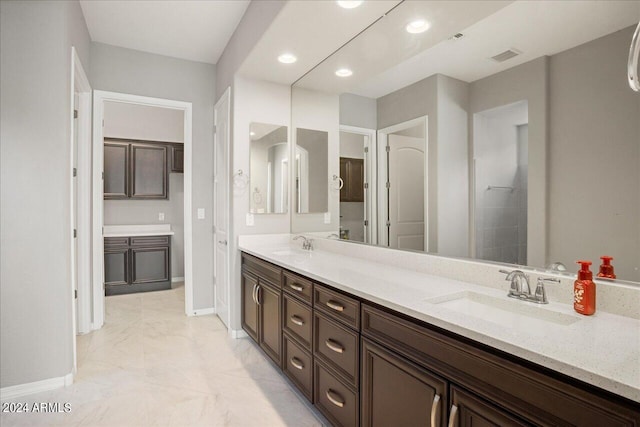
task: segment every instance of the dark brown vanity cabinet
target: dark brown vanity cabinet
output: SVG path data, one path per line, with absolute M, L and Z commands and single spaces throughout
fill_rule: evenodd
M 115 139 L 105 139 L 104 146 L 104 199 L 168 199 L 168 151 L 169 147 L 165 144 L 146 143 Z
M 242 283 L 241 287 L 242 295 L 242 327 L 260 346 L 263 350 L 278 366 L 282 366 L 282 338 L 281 279 L 281 269 L 251 256 L 243 255 L 242 260 Z
M 343 181 L 343 185 L 340 191 L 340 202 L 364 202 L 364 160 L 362 159 L 340 157 L 340 176 Z
M 434 427 L 501 426 L 613 426 L 640 427 L 640 405 L 558 373 L 388 309 L 320 284 L 243 253 L 243 327 L 272 359 L 278 336 L 275 328 L 266 348 L 263 323 L 276 319 L 277 283 L 282 283 L 281 306 L 283 311 L 281 335 L 283 372 L 334 426 L 430 426 Z M 266 282 L 272 302 L 255 294 L 262 280 Z M 271 307 L 272 315 L 263 314 L 254 298 Z
M 171 148 L 171 173 L 184 173 L 184 144 L 174 144 Z
M 130 293 L 171 289 L 171 263 L 170 236 L 145 236 L 143 237 L 105 237 L 104 242 L 104 260 L 105 292 L 106 296 Z

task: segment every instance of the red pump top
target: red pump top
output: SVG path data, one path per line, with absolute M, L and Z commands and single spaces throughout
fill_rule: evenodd
M 602 264 L 600 265 L 600 269 L 598 275 L 598 277 L 602 277 L 615 279 L 616 277 L 613 266 L 611 264 L 611 260 L 613 260 L 613 257 L 609 256 L 601 256 Z
M 583 261 L 581 260 L 576 262 L 577 264 L 581 264 L 581 268 L 578 272 L 577 276 L 578 280 L 592 280 L 593 276 L 592 271 L 591 273 L 589 266 L 593 264 L 592 263 L 591 261 Z

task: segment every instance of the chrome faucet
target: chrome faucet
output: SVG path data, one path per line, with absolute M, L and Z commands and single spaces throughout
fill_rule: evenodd
M 500 270 L 501 273 L 506 274 L 506 280 L 512 282 L 508 294 L 509 297 L 523 300 L 540 304 L 547 304 L 548 301 L 544 284 L 546 282 L 560 283 L 560 279 L 550 278 L 538 278 L 535 292 L 532 295 L 529 283 L 529 276 L 520 270 L 507 271 L 505 270 Z
M 334 239 L 340 239 L 340 236 L 336 233 L 332 233 L 327 236 L 328 239 L 336 238 Z
M 302 249 L 305 250 L 312 251 L 313 249 L 313 239 L 309 239 L 304 236 L 300 235 L 298 235 L 293 238 L 293 240 L 296 240 L 303 239 Z

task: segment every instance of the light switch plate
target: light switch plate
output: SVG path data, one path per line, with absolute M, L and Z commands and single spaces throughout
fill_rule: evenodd
M 165 219 L 165 214 L 163 212 L 159 212 L 158 215 L 158 220 L 160 221 L 164 221 Z
M 252 213 L 247 213 L 246 216 L 246 225 L 249 226 L 253 226 L 255 225 L 254 216 Z
M 331 216 L 330 212 L 325 212 L 324 215 L 324 224 L 330 224 L 331 222 Z
M 197 211 L 197 218 L 200 219 L 205 219 L 205 209 L 203 208 L 198 208 Z

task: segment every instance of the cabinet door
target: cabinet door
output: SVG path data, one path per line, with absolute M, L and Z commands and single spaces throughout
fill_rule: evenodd
M 135 248 L 131 249 L 132 257 L 132 267 L 131 280 L 132 284 L 148 283 L 155 282 L 162 282 L 170 280 L 170 256 L 168 247 L 157 247 L 155 248 Z
M 154 199 L 164 199 L 168 198 L 167 166 L 167 146 L 140 144 L 131 144 L 131 198 Z
M 255 293 L 258 283 L 257 278 L 243 271 L 241 281 L 242 305 L 241 307 L 242 327 L 254 341 L 258 342 L 258 307 L 255 298 Z
M 363 426 L 422 426 L 441 427 L 446 426 L 447 382 L 439 377 L 420 367 L 363 338 L 362 343 L 362 362 L 361 417 Z
M 349 187 L 348 182 L 349 181 L 348 176 L 348 158 L 340 157 L 340 176 L 343 181 L 343 185 L 340 191 L 340 202 L 346 202 L 350 201 Z
M 350 201 L 355 202 L 364 202 L 364 163 L 363 159 L 349 159 L 348 172 L 348 182 L 350 198 Z
M 125 247 L 123 248 L 119 248 L 105 249 L 104 254 L 104 271 L 105 295 L 109 296 L 117 292 L 116 289 L 126 287 L 130 284 L 129 280 L 130 276 L 129 267 L 129 249 Z
M 104 142 L 104 179 L 103 183 L 104 199 L 123 199 L 129 197 L 129 188 L 128 184 L 129 180 L 129 144 L 125 143 L 108 142 Z
M 528 424 L 520 420 L 513 415 L 494 405 L 456 386 L 451 386 L 452 404 L 449 414 L 449 426 L 462 427 L 487 427 L 510 426 L 528 426 L 534 424 Z
M 259 337 L 259 341 L 260 345 L 270 358 L 279 366 L 281 366 L 281 340 L 282 342 L 281 318 L 280 291 L 275 289 L 259 280 L 258 290 L 256 294 L 259 305 L 259 311 L 260 315 L 259 326 L 260 330 Z
M 184 173 L 184 147 L 181 143 L 180 145 L 176 145 L 172 146 L 171 167 L 171 172 Z

